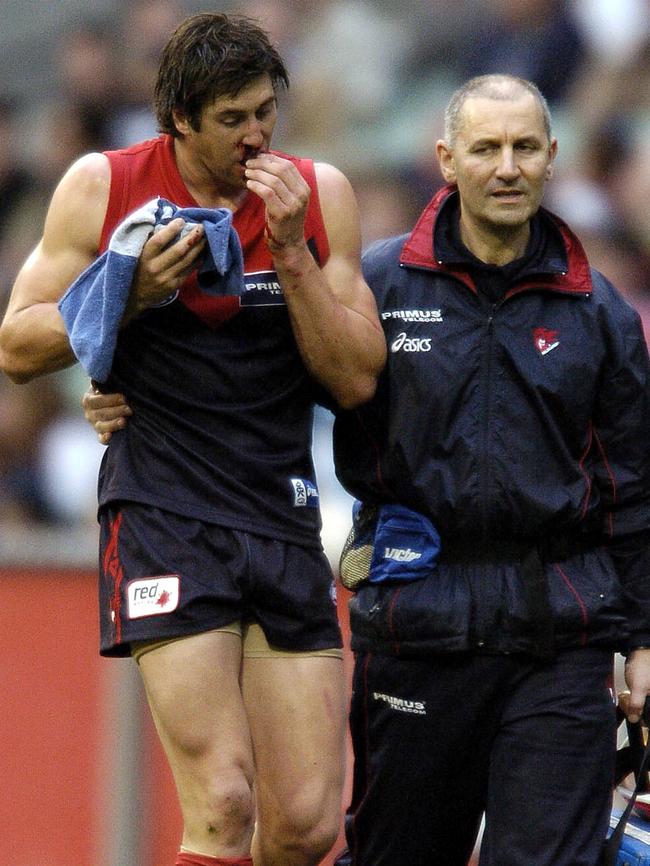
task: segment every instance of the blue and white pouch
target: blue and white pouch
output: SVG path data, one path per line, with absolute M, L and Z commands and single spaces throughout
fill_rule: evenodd
M 390 503 L 372 507 L 355 500 L 353 507 L 353 525 L 342 551 L 339 568 L 341 582 L 346 588 L 354 590 L 365 582 L 375 583 L 412 581 L 426 577 L 435 568 L 441 545 L 440 536 L 430 520 L 422 514 L 400 505 Z

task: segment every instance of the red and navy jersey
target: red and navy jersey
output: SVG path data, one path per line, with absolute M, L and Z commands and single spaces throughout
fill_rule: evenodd
M 302 544 L 319 545 L 320 514 L 311 450 L 312 410 L 319 389 L 305 369 L 294 338 L 279 282 L 264 237 L 264 203 L 251 193 L 232 217 L 243 248 L 246 291 L 240 296 L 217 297 L 202 293 L 193 274 L 172 303 L 145 311 L 121 330 L 106 391 L 123 391 L 134 412 L 124 431 L 114 434 L 105 455 L 99 481 L 99 506 L 118 500 L 138 501 L 206 521 Z M 165 135 L 123 150 L 106 152 L 111 164 L 111 190 L 99 252 L 105 250 L 113 230 L 126 215 L 157 195 L 182 207 L 197 207 L 176 169 L 172 137 Z M 279 154 L 295 164 L 312 189 L 304 237 L 320 265 L 328 261 L 329 247 L 319 204 L 313 162 Z

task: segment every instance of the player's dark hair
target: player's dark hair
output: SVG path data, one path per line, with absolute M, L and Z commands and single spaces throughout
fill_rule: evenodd
M 281 87 L 288 87 L 289 81 L 285 64 L 266 33 L 251 19 L 244 16 L 215 13 L 202 13 L 187 18 L 174 32 L 163 50 L 155 87 L 154 104 L 159 130 L 178 137 L 173 116 L 174 110 L 181 112 L 193 128 L 198 131 L 202 109 L 220 96 L 234 96 L 260 76 L 268 74 L 276 91 Z

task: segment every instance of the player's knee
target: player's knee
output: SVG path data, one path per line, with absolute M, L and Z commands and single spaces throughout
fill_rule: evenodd
M 305 862 L 310 862 L 319 863 L 324 858 L 334 845 L 338 836 L 339 828 L 339 821 L 329 820 L 323 819 L 311 828 L 311 831 L 305 836 L 305 850 L 306 858 Z
M 243 839 L 249 838 L 252 833 L 254 822 L 254 807 L 252 791 L 244 776 L 234 776 L 228 779 L 220 778 L 213 781 L 208 787 L 201 816 L 196 818 L 204 825 L 200 828 L 202 836 L 215 840 L 225 846 L 238 846 Z
M 285 815 L 274 829 L 274 847 L 286 852 L 288 863 L 306 865 L 319 863 L 330 850 L 336 841 L 339 832 L 340 812 L 338 807 L 324 808 L 322 803 L 317 807 L 313 804 L 304 804 L 302 809 L 297 809 L 291 814 Z

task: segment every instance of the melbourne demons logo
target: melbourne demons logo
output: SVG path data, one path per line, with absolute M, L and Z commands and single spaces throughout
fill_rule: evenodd
M 541 327 L 533 329 L 533 339 L 535 347 L 541 355 L 545 355 L 555 349 L 559 344 L 558 331 L 551 330 Z

